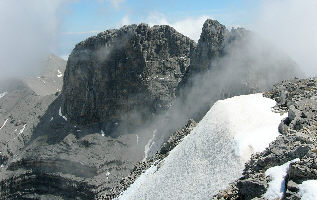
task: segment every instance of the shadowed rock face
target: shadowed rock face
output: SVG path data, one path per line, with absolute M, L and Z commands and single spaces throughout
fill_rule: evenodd
M 224 25 L 220 24 L 218 21 L 209 19 L 207 20 L 206 20 L 203 26 L 202 31 L 200 38 L 198 42 L 197 50 L 195 52 L 191 61 L 191 69 L 198 72 L 199 71 L 207 70 L 213 60 L 223 55 L 223 51 L 225 46 L 226 36 L 229 32 Z
M 63 112 L 68 116 L 71 121 L 75 121 L 80 124 L 109 121 L 114 122 L 119 121 L 125 118 L 132 123 L 136 124 L 153 113 L 167 109 L 175 97 L 175 91 L 185 72 L 190 63 L 190 57 L 195 46 L 193 41 L 179 33 L 169 26 L 155 26 L 151 28 L 144 24 L 126 26 L 117 30 L 108 30 L 86 40 L 78 44 L 69 57 L 65 73 L 63 91 Z

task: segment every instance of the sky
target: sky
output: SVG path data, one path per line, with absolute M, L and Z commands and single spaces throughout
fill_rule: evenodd
M 60 44 L 55 51 L 58 55 L 66 57 L 71 51 L 75 44 L 91 35 L 95 35 L 99 32 L 112 28 L 119 28 L 120 26 L 134 23 L 138 24 L 143 22 L 151 25 L 158 24 L 167 24 L 171 25 L 179 31 L 195 40 L 198 40 L 203 22 L 208 18 L 213 18 L 228 26 L 237 26 L 245 25 L 250 23 L 250 10 L 255 10 L 260 1 L 244 0 L 203 0 L 199 1 L 185 0 L 161 0 L 159 1 L 149 0 L 79 0 L 69 2 L 64 8 L 64 20 L 61 25 L 62 34 L 60 38 Z
M 298 64 L 308 76 L 317 76 L 316 58 L 317 46 L 317 0 L 194 0 L 162 0 L 158 1 L 150 0 L 0 0 L 0 79 L 38 72 L 42 62 L 51 52 L 66 59 L 77 43 L 104 30 L 116 28 L 129 24 L 138 24 L 142 22 L 151 25 L 171 25 L 178 31 L 196 41 L 199 39 L 203 23 L 208 18 L 217 20 L 228 27 L 244 27 L 251 30 L 271 43 L 291 57 Z

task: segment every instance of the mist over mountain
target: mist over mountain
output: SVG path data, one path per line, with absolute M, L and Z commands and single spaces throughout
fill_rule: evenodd
M 167 25 L 134 24 L 104 31 L 77 44 L 66 62 L 57 56 L 51 55 L 43 65 L 42 70 L 37 76 L 5 81 L 0 88 L 0 166 L 0 199 L 103 199 L 126 198 L 119 195 L 128 190 L 135 198 L 160 199 L 166 197 L 162 192 L 151 186 L 152 180 L 164 180 L 156 177 L 173 177 L 173 162 L 187 163 L 182 170 L 198 171 L 201 176 L 189 176 L 183 179 L 183 184 L 188 186 L 193 179 L 208 185 L 201 186 L 199 195 L 194 192 L 180 193 L 185 188 L 177 184 L 175 196 L 168 196 L 173 199 L 186 198 L 208 199 L 212 198 L 239 199 L 266 198 L 272 194 L 267 193 L 271 181 L 263 175 L 268 168 L 283 164 L 297 158 L 302 159 L 291 167 L 292 172 L 287 179 L 295 183 L 299 191 L 300 185 L 309 180 L 306 176 L 300 174 L 303 165 L 309 165 L 309 178 L 314 179 L 314 156 L 316 124 L 315 114 L 316 98 L 316 79 L 301 80 L 297 79 L 289 82 L 278 82 L 303 76 L 303 72 L 292 58 L 253 32 L 242 28 L 229 29 L 215 20 L 206 19 L 198 43 Z M 251 106 L 251 102 L 255 112 L 259 111 L 268 117 L 267 123 L 277 134 L 260 150 L 252 143 L 243 144 L 243 131 L 238 128 L 261 121 L 261 115 L 240 122 L 239 126 L 235 120 L 251 113 L 238 112 L 230 114 L 238 105 Z M 274 101 L 267 98 L 273 98 L 277 103 L 275 110 L 278 114 L 289 111 L 288 117 L 284 119 L 276 118 L 275 125 L 271 126 L 270 121 L 272 112 L 269 108 Z M 232 168 L 227 169 L 233 173 L 227 176 L 225 181 L 215 180 L 213 169 L 220 170 L 227 162 Z M 293 198 L 297 197 L 297 191 L 292 191 L 291 185 L 288 185 L 282 195 L 288 195 Z M 246 154 L 232 153 L 237 142 L 245 149 Z M 243 100 L 250 103 L 238 104 L 234 101 L 240 95 L 250 95 Z M 190 157 L 186 160 L 186 145 L 192 146 Z M 145 180 L 150 184 L 145 189 L 137 184 Z M 261 94 L 256 94 L 257 99 L 250 100 L 253 93 L 264 93 L 266 97 Z M 293 146 L 287 143 L 294 140 L 300 141 Z M 226 106 L 218 107 L 221 102 L 230 102 Z M 211 158 L 219 158 L 219 163 L 213 163 Z M 179 182 L 177 176 L 168 184 Z M 261 103 L 271 105 L 262 110 Z M 133 187 L 137 187 L 142 192 L 136 193 Z M 248 131 L 252 136 L 254 126 Z M 278 150 L 288 145 L 284 152 Z M 229 155 L 225 159 L 221 159 L 221 155 Z M 206 192 L 214 183 L 215 187 Z M 256 138 L 259 144 L 262 137 Z M 238 115 L 232 119 L 229 115 Z M 165 183 L 153 181 L 159 185 Z M 260 135 L 266 131 L 258 131 Z M 223 144 L 229 145 L 222 149 Z M 310 102 L 305 105 L 302 101 Z

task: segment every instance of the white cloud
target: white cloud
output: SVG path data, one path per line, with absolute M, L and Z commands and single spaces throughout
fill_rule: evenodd
M 122 26 L 125 25 L 129 25 L 130 23 L 130 19 L 128 15 L 124 16 L 121 20 L 121 24 Z
M 152 26 L 155 25 L 169 25 L 175 28 L 176 30 L 185 35 L 196 41 L 198 41 L 198 40 L 200 36 L 203 24 L 205 20 L 212 17 L 204 15 L 203 16 L 195 17 L 187 17 L 181 20 L 177 21 L 171 22 L 163 15 L 159 13 L 152 13 L 146 20 L 147 23 Z
M 124 0 L 109 0 L 109 1 L 112 5 L 114 8 L 119 9 L 120 8 L 120 4 L 126 1 Z
M 121 4 L 125 2 L 125 0 L 97 0 L 98 2 L 103 3 L 106 1 L 110 3 L 116 10 L 120 9 Z
M 90 31 L 76 32 L 65 32 L 62 34 L 71 35 L 88 35 L 97 34 L 103 31 L 96 30 L 92 30 Z
M 317 14 L 316 10 L 317 6 L 317 0 L 263 0 L 261 7 L 256 20 L 252 28 L 257 31 L 272 42 L 296 61 L 308 76 L 317 76 L 317 59 L 316 55 L 317 49 Z
M 67 55 L 61 55 L 60 57 L 63 59 L 67 61 L 69 57 L 69 54 L 65 54 Z
M 30 0 L 26 1 L 14 0 L 0 0 L 0 58 L 0 78 L 23 75 L 27 73 L 37 72 L 38 68 L 34 67 L 41 62 L 39 60 L 44 60 L 49 53 L 54 49 L 59 31 L 59 14 L 58 12 L 63 5 L 68 0 L 57 0 L 53 1 L 49 0 Z

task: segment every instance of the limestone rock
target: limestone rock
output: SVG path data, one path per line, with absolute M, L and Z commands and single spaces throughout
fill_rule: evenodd
M 62 109 L 63 113 L 69 117 L 70 121 L 82 124 L 86 124 L 98 122 L 116 122 L 126 118 L 126 120 L 134 125 L 140 123 L 152 114 L 169 108 L 175 96 L 175 91 L 185 72 L 190 63 L 190 58 L 195 46 L 195 42 L 179 33 L 171 27 L 163 25 L 150 27 L 144 23 L 139 25 L 129 25 L 117 30 L 108 30 L 86 40 L 76 45 L 68 60 L 64 80 L 63 93 L 63 105 Z

